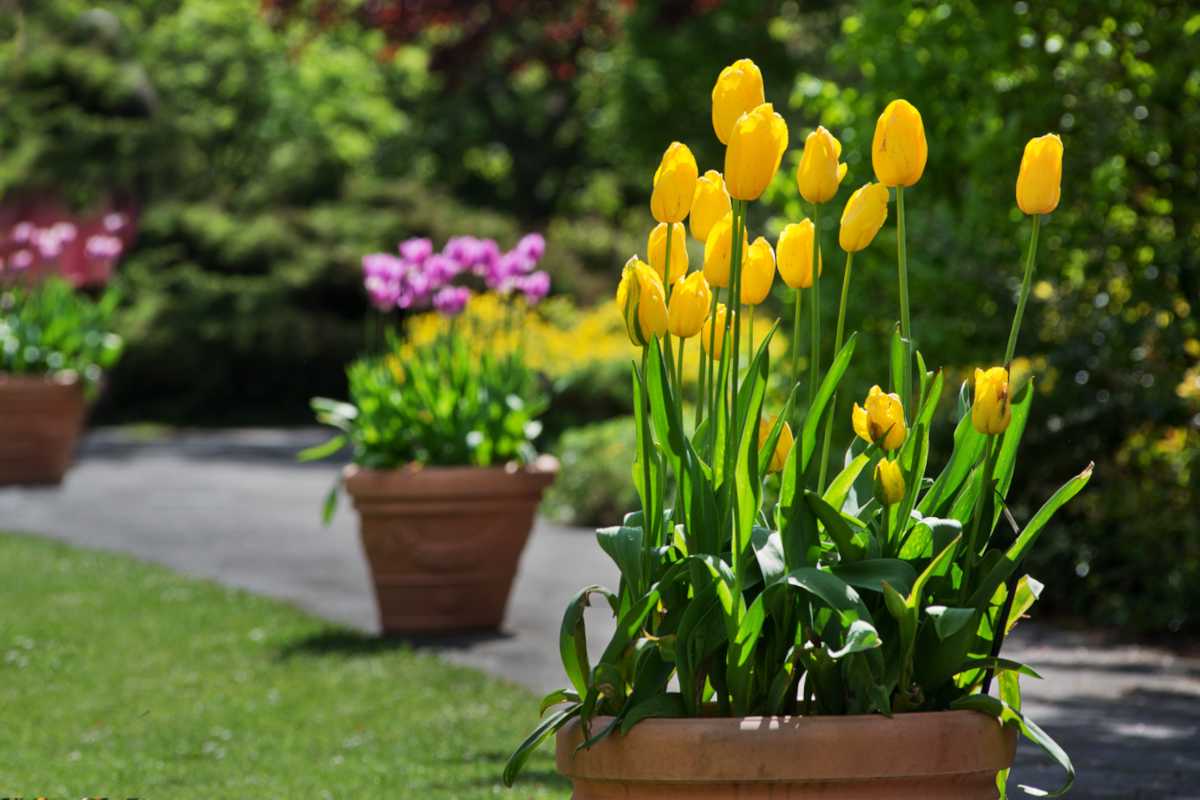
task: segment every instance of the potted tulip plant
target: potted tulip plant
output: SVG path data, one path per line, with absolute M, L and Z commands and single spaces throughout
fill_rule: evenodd
M 83 425 L 87 403 L 98 390 L 104 371 L 112 367 L 121 353 L 122 341 L 112 330 L 112 318 L 119 298 L 113 289 L 102 292 L 96 300 L 85 291 L 89 285 L 105 281 L 124 248 L 125 216 L 114 213 L 81 225 L 68 219 L 48 220 L 39 225 L 29 220 L 18 221 L 0 240 L 0 485 L 59 485 L 69 467 Z
M 533 444 L 541 429 L 537 419 L 545 405 L 536 376 L 524 363 L 519 320 L 523 310 L 544 298 L 550 289 L 549 274 L 535 269 L 546 247 L 542 236 L 531 233 L 504 254 L 494 241 L 465 236 L 451 238 L 439 254 L 428 239 L 411 239 L 400 244 L 399 255 L 374 253 L 363 258 L 364 285 L 374 306 L 383 313 L 432 307 L 439 318 L 436 334 L 429 340 L 405 340 L 387 331 L 383 350 L 364 356 L 348 367 L 350 403 L 318 398 L 312 402 L 318 419 L 342 431 L 327 443 L 302 453 L 302 459 L 319 459 L 349 444 L 354 455 L 341 480 L 360 515 L 362 540 L 371 572 L 382 631 L 388 634 L 436 633 L 498 627 L 503 619 L 511 585 L 543 491 L 555 478 L 557 461 L 537 454 Z M 501 297 L 507 310 L 497 320 L 482 319 L 463 313 L 474 294 L 483 292 Z M 326 521 L 331 516 L 340 488 L 336 485 L 325 503 Z
M 1021 711 L 1020 680 L 1037 672 L 1001 655 L 1005 636 L 1036 601 L 1041 585 L 1019 567 L 1055 512 L 1089 482 L 1091 466 L 1067 482 L 1030 519 L 1018 523 L 1005 502 L 1034 397 L 1032 380 L 1013 387 L 1008 376 L 1033 271 L 1038 225 L 1058 204 L 1062 147 L 1057 135 L 1031 141 L 1017 181 L 1017 204 L 1034 220 L 1024 279 L 1006 350 L 965 382 L 959 394 L 953 450 L 940 460 L 930 452 L 930 434 L 948 378 L 914 349 L 906 275 L 905 190 L 918 182 L 926 165 L 926 142 L 920 114 L 903 99 L 890 104 L 879 119 L 871 151 L 875 179 L 850 194 L 840 217 L 838 244 L 844 254 L 841 301 L 831 342 L 817 301 L 822 261 L 820 216 L 846 176 L 839 141 L 823 127 L 806 136 L 795 180 L 813 218 L 785 226 L 773 250 L 763 238 L 750 242 L 750 205 L 775 177 L 787 144 L 787 125 L 764 98 L 761 74 L 750 60 L 741 60 L 722 71 L 713 90 L 712 123 L 725 151 L 724 174 L 700 172 L 687 147 L 672 143 L 654 175 L 650 210 L 664 228 L 662 258 L 629 259 L 617 290 L 617 305 L 642 356 L 632 371 L 638 453 L 632 472 L 642 504 L 618 525 L 598 531 L 599 544 L 621 570 L 618 588 L 584 587 L 565 609 L 560 650 L 569 685 L 543 700 L 544 720 L 514 752 L 503 775 L 510 784 L 535 747 L 556 734 L 558 769 L 573 781 L 575 798 L 983 798 L 1003 795 L 1018 731 L 1046 750 L 1066 770 L 1065 793 L 1075 775 L 1068 756 Z M 853 256 L 869 245 L 885 222 L 893 196 L 897 218 L 900 319 L 878 387 L 852 389 L 861 399 L 847 419 L 832 416 L 833 401 L 855 352 L 856 335 L 844 335 Z M 768 338 L 747 349 L 740 322 L 779 271 L 796 294 L 791 364 L 771 364 Z M 677 353 L 697 334 L 704 352 L 693 420 L 685 420 Z M 692 232 L 706 244 L 702 272 L 672 269 L 672 241 L 690 212 Z M 588 653 L 584 609 L 597 601 L 616 617 L 615 633 L 601 654 Z M 792 387 L 773 409 L 767 380 L 775 371 Z M 808 296 L 809 358 L 801 363 L 801 300 Z M 831 465 L 833 437 L 849 446 Z M 832 360 L 823 368 L 820 354 L 831 344 Z

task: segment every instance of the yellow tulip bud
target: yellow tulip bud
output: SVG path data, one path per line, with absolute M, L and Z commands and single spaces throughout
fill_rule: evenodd
M 1016 196 L 1018 205 L 1023 212 L 1029 215 L 1048 214 L 1055 210 L 1060 201 L 1063 143 L 1057 134 L 1047 134 L 1030 140 L 1025 147 L 1016 186 Z
M 868 183 L 856 190 L 848 200 L 842 214 L 839 233 L 839 244 L 846 252 L 857 252 L 868 246 L 877 234 L 887 217 L 889 197 L 889 190 L 881 183 Z
M 842 149 L 841 143 L 823 126 L 806 136 L 802 157 L 797 169 L 796 177 L 799 191 L 803 198 L 810 203 L 825 203 L 834 197 L 847 170 L 847 166 L 839 161 Z
M 788 423 L 784 421 L 767 469 L 768 474 L 781 472 L 785 467 L 787 459 L 794 444 L 793 434 Z M 760 420 L 758 445 L 760 449 L 766 444 L 767 440 L 777 421 L 777 416 L 771 415 L 764 415 Z
M 769 294 L 774 280 L 776 268 L 774 252 L 769 242 L 760 235 L 751 245 L 743 261 L 740 291 L 740 299 L 743 304 L 752 305 L 761 304 Z
M 667 312 L 664 289 L 661 281 L 652 268 L 634 256 L 625 265 L 616 295 L 616 302 L 625 322 L 628 335 L 633 344 L 644 347 L 655 336 L 665 335 L 667 328 Z
M 874 474 L 876 496 L 884 506 L 891 506 L 901 501 L 904 497 L 906 486 L 900 466 L 896 461 L 884 458 L 877 463 Z
M 717 137 L 723 144 L 728 144 L 735 122 L 742 114 L 750 111 L 764 102 L 765 98 L 762 75 L 758 67 L 749 59 L 741 59 L 721 70 L 712 92 L 712 124 Z
M 689 213 L 698 178 L 698 168 L 694 157 L 689 148 L 680 142 L 672 142 L 665 152 L 654 176 L 651 203 L 652 214 L 657 221 L 674 223 L 683 221 Z
M 673 288 L 669 302 L 668 317 L 668 329 L 670 333 L 681 338 L 691 338 L 699 333 L 708 317 L 712 298 L 711 290 L 702 272 L 694 272 L 681 279 Z
M 666 275 L 666 263 L 668 223 L 661 223 L 652 229 L 648 237 L 647 254 L 650 265 L 664 282 L 673 284 L 688 271 L 689 260 L 686 244 L 686 232 L 683 223 L 671 223 L 670 262 L 670 276 Z
M 727 327 L 731 321 L 736 322 L 736 314 L 727 310 L 725 304 L 719 303 L 715 313 L 706 320 L 700 334 L 702 347 L 710 356 L 714 360 L 720 360 L 723 350 L 723 344 Z
M 868 442 L 877 444 L 886 450 L 896 450 L 903 444 L 907 432 L 902 403 L 898 395 L 894 393 L 885 393 L 876 385 L 870 389 L 863 408 L 854 403 L 852 414 L 852 422 L 855 433 Z
M 713 225 L 705 242 L 705 250 L 703 272 L 711 287 L 724 288 L 729 287 L 732 247 L 733 219 L 732 212 L 725 215 Z M 742 256 L 744 261 L 748 250 L 746 229 L 743 225 L 742 246 Z
M 777 265 L 781 276 L 786 284 L 793 289 L 809 288 L 813 285 L 812 260 L 814 225 L 811 220 L 805 219 L 800 222 L 787 225 L 780 234 L 776 248 Z M 818 273 L 823 275 L 823 256 L 818 263 Z
M 731 211 L 731 202 L 721 173 L 715 170 L 709 170 L 698 179 L 692 202 L 690 217 L 690 225 L 693 236 L 702 243 L 706 242 L 708 234 L 715 223 Z
M 1011 404 L 1009 398 L 1009 377 L 1007 369 L 1003 367 L 994 367 L 985 371 L 980 369 L 975 369 L 975 386 L 972 410 L 972 424 L 979 433 L 987 435 L 994 435 L 1002 433 L 1006 430 L 1011 420 Z
M 878 119 L 872 146 L 872 159 L 874 171 L 879 182 L 889 187 L 914 185 L 922 176 L 927 160 L 927 143 L 920 112 L 907 101 L 900 99 L 892 101 Z
M 737 119 L 730 134 L 726 150 L 724 174 L 728 191 L 732 198 L 743 200 L 756 200 L 770 183 L 777 171 L 788 142 L 787 125 L 770 103 L 763 103 Z

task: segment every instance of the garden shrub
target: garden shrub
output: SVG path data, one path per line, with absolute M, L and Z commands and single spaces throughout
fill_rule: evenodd
M 619 518 L 621 509 L 633 507 L 639 500 L 628 468 L 636 452 L 635 429 L 632 417 L 619 417 L 614 419 L 582 426 L 566 431 L 553 449 L 562 464 L 559 476 L 545 495 L 541 510 L 551 518 L 565 524 L 595 527 L 606 525 Z

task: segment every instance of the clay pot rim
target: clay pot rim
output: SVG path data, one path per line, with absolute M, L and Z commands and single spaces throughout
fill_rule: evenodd
M 525 476 L 556 475 L 560 468 L 560 462 L 551 454 L 540 454 L 529 465 L 521 465 L 516 462 L 509 462 L 503 465 L 484 467 L 465 465 L 445 466 L 414 463 L 392 469 L 374 469 L 352 463 L 343 467 L 343 475 L 346 480 L 357 479 L 381 479 L 396 480 L 406 478 L 418 479 L 423 476 L 445 479 L 453 479 L 460 476 L 464 479 L 495 476 Z
M 558 732 L 557 770 L 571 778 L 602 781 L 696 783 L 747 782 L 861 781 L 865 779 L 906 778 L 997 771 L 1011 766 L 1016 747 L 1016 731 L 988 715 L 971 710 L 901 713 L 890 718 L 877 714 L 837 716 L 778 716 L 659 718 L 642 720 L 625 736 L 614 734 L 586 750 L 574 751 L 583 739 L 580 720 L 576 719 Z M 612 722 L 612 717 L 596 717 L 592 722 L 593 735 Z M 932 747 L 935 740 L 952 746 Z
M 48 388 L 54 387 L 71 388 L 82 387 L 82 381 L 77 372 L 67 370 L 53 373 L 39 374 L 11 373 L 0 371 L 0 387 L 7 387 L 25 389 Z

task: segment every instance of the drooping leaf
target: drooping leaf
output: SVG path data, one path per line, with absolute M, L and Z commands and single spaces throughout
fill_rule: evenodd
M 987 695 L 977 694 L 958 699 L 952 703 L 951 708 L 980 711 L 998 719 L 1005 724 L 1015 724 L 1024 736 L 1045 751 L 1066 773 L 1064 784 L 1053 790 L 1048 791 L 1027 786 L 1019 787 L 1031 796 L 1044 797 L 1057 797 L 1065 795 L 1069 791 L 1075 780 L 1075 769 L 1068 755 L 1054 740 L 1032 721 L 1019 712 L 1011 708 L 1001 700 Z

